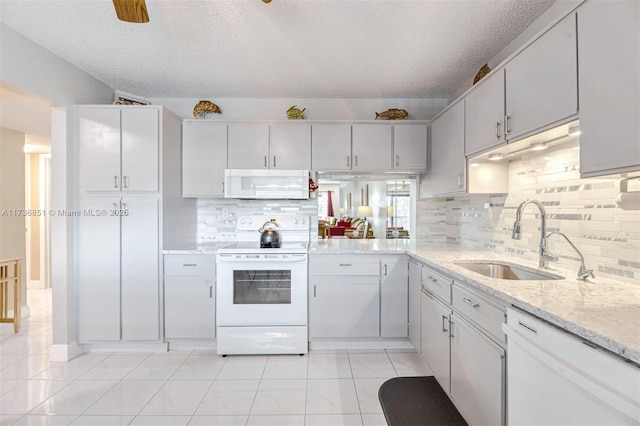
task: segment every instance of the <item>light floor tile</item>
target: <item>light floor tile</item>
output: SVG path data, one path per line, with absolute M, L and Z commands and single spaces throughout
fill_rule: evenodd
M 271 416 L 259 415 L 253 415 L 248 417 L 247 426 L 300 426 L 304 425 L 305 417 L 304 415 L 275 415 Z
M 230 356 L 222 368 L 217 377 L 218 380 L 243 380 L 260 379 L 264 371 L 268 356 L 261 355 L 263 356 Z
M 134 416 L 94 416 L 84 415 L 79 417 L 71 424 L 74 426 L 124 426 L 128 425 L 133 420 Z
M 417 353 L 413 352 L 414 353 L 389 353 L 388 355 L 399 377 L 400 376 L 427 376 L 432 375 L 432 372 Z
M 24 354 L 0 354 L 0 371 L 12 365 L 13 365 L 19 361 L 24 359 L 28 357 L 28 355 Z
M 194 415 L 249 415 L 254 400 L 258 389 L 259 384 L 259 380 L 216 380 L 208 391 Z
M 23 379 L 17 380 L 6 379 L 0 381 L 0 396 L 4 394 L 18 386 L 26 382 L 27 381 Z
M 356 394 L 354 384 L 352 379 L 315 379 L 313 380 L 308 380 L 307 389 L 306 414 L 339 414 L 360 413 Z
M 145 360 L 150 355 L 146 354 L 113 354 L 95 366 L 79 377 L 79 380 L 120 380 L 130 373 L 133 369 Z
M 193 415 L 205 394 L 211 385 L 211 381 L 168 381 L 143 409 L 139 414 L 154 416 L 160 415 L 167 416 Z
M 129 426 L 186 426 L 191 418 L 190 416 L 136 416 Z
M 77 378 L 105 359 L 108 355 L 100 354 L 83 354 L 67 362 L 60 362 L 50 363 L 49 367 L 34 377 L 34 379 L 61 380 L 72 380 Z
M 175 373 L 176 371 L 187 358 L 187 355 L 151 355 L 131 371 L 125 378 L 125 380 L 165 380 Z
M 0 397 L 0 413 L 5 414 L 25 414 L 41 403 L 52 395 L 65 387 L 69 382 L 64 381 L 42 380 L 29 380 L 9 391 Z
M 12 424 L 12 426 L 67 426 L 71 424 L 78 416 L 58 415 L 26 415 L 18 420 L 18 421 Z
M 48 360 L 48 355 L 31 355 L 14 364 L 9 368 L 0 371 L 0 381 L 7 380 L 24 379 L 28 379 L 32 378 L 48 368 L 49 368 L 50 364 Z
M 248 416 L 193 416 L 189 423 L 189 426 L 245 426 L 247 422 Z
M 256 415 L 278 415 L 305 414 L 306 392 L 306 380 L 261 380 L 258 391 L 251 409 L 251 416 Z
M 383 378 L 374 378 L 372 379 L 354 379 L 358 399 L 361 413 L 382 413 L 382 409 L 378 397 L 378 392 L 381 385 L 389 379 Z
M 92 381 L 75 381 L 56 393 L 34 409 L 30 414 L 69 415 L 74 414 L 79 415 L 83 413 L 86 409 L 96 401 L 118 382 L 111 380 L 94 380 Z
M 195 354 L 188 357 L 184 362 L 171 377 L 171 380 L 213 380 L 215 379 L 228 358 L 216 355 L 197 355 Z
M 88 415 L 116 415 L 120 416 L 129 415 L 136 416 L 160 389 L 165 382 L 164 381 L 144 380 L 123 380 L 117 384 L 86 410 L 83 414 Z
M 345 353 L 334 354 L 330 353 L 321 353 L 319 354 L 313 353 L 308 354 L 308 379 L 331 378 L 352 378 L 352 374 L 349 359 L 349 355 Z
M 360 414 L 333 414 L 329 415 L 306 415 L 305 426 L 362 426 L 363 422 Z
M 290 355 L 271 355 L 268 359 L 262 379 L 307 379 L 308 360 L 308 356 Z
M 384 415 L 385 414 L 362 414 L 362 418 L 363 420 L 364 426 L 387 426 L 388 424 Z
M 0 414 L 0 426 L 7 426 L 13 423 L 22 416 L 20 415 L 4 415 Z
M 377 354 L 367 353 L 358 353 L 354 354 L 349 354 L 349 358 L 354 379 L 355 378 L 383 378 L 396 377 L 397 375 L 390 360 L 386 353 Z

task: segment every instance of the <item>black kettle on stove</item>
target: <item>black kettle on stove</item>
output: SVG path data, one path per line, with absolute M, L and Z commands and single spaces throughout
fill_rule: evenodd
M 281 243 L 281 239 L 280 234 L 275 228 L 279 227 L 280 225 L 274 218 L 264 224 L 264 225 L 257 231 L 261 233 L 260 242 L 260 248 L 280 248 Z

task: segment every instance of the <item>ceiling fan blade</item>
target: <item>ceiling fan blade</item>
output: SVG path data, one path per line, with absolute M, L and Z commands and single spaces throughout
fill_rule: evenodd
M 114 5 L 118 19 L 126 22 L 137 23 L 144 23 L 149 22 L 149 18 L 145 2 L 145 0 L 113 0 Z

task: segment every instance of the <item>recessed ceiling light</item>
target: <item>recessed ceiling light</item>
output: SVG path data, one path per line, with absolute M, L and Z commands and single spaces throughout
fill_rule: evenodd
M 545 143 L 539 142 L 535 143 L 532 143 L 530 146 L 530 150 L 535 151 L 539 151 L 547 149 L 548 147 Z
M 497 153 L 499 154 L 490 154 L 488 158 L 488 159 L 492 161 L 496 161 L 504 159 L 504 156 L 505 155 Z

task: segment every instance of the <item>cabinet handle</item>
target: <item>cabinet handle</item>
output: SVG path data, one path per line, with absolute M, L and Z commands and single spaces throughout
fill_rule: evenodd
M 183 264 L 183 267 L 195 267 L 198 265 L 194 263 L 189 263 L 191 264 Z
M 276 157 L 274 154 L 273 159 L 273 167 L 276 168 Z
M 449 331 L 447 330 L 445 325 L 445 321 L 448 320 L 448 317 L 444 315 L 442 315 L 442 332 L 444 332 L 445 333 Z
M 395 157 L 395 165 L 397 166 L 401 165 L 398 163 L 400 163 L 399 156 L 397 153 Z
M 127 211 L 128 209 L 128 207 L 126 203 L 122 202 L 121 204 L 122 206 L 122 210 Z
M 266 154 L 264 157 L 264 167 L 266 168 L 268 167 L 267 160 L 268 160 Z
M 118 176 L 114 175 L 114 188 L 118 188 Z
M 343 263 L 339 264 L 339 266 L 344 267 L 349 267 L 353 265 L 351 264 L 341 264 Z
M 111 203 L 113 204 L 113 210 L 118 210 L 117 203 L 113 202 L 115 203 Z
M 348 156 L 345 158 L 347 159 L 346 163 L 347 167 L 350 167 L 350 157 Z
M 213 286 L 209 286 L 209 297 L 212 298 L 213 296 Z
M 510 116 L 506 116 L 505 115 L 504 120 L 505 135 L 509 134 L 511 132 L 510 125 Z
M 224 180 L 222 183 L 221 181 L 222 187 L 222 193 L 224 196 L 225 190 L 225 185 Z
M 499 135 L 500 129 L 499 131 L 501 123 L 500 122 L 496 122 L 496 129 L 495 138 L 496 140 L 500 139 L 500 133 Z
M 462 176 L 463 175 L 459 174 L 457 176 L 457 182 L 458 188 L 462 188 Z
M 314 290 L 313 294 L 314 298 L 317 296 L 316 293 L 316 285 L 314 285 Z
M 456 324 L 453 321 L 449 320 L 450 330 L 449 334 L 450 338 L 456 337 L 453 334 L 453 328 L 452 326 Z
M 464 302 L 470 305 L 474 308 L 479 308 L 480 306 L 479 304 L 474 302 L 471 300 L 467 298 L 463 298 L 463 302 Z
M 431 276 L 427 276 L 427 280 L 428 279 L 434 283 L 437 283 L 438 281 L 437 279 Z
M 356 156 L 358 155 L 354 156 L 355 162 L 354 164 L 357 168 L 358 164 L 358 156 Z
M 123 176 L 123 186 L 125 189 L 128 188 L 128 178 L 127 176 Z
M 384 268 L 384 274 L 386 277 L 388 273 L 387 270 L 387 266 L 385 263 Z

